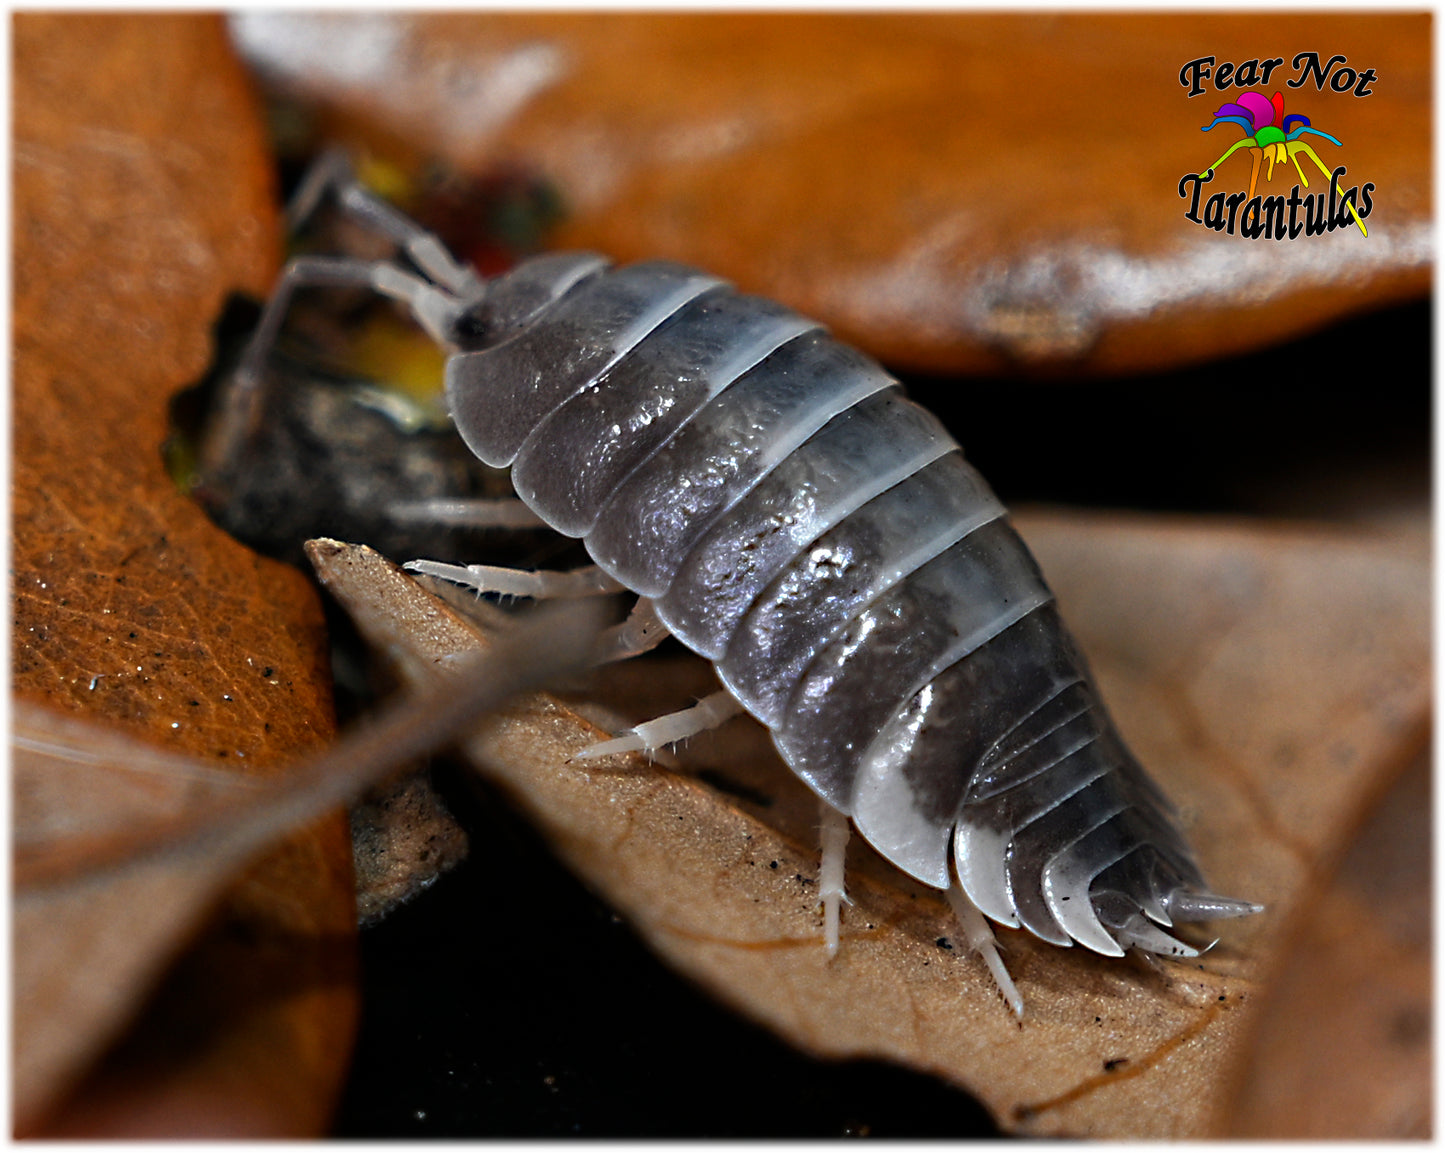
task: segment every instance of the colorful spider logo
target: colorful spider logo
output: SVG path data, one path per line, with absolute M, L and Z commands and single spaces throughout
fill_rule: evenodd
M 1278 91 L 1267 100 L 1261 92 L 1243 92 L 1235 102 L 1221 105 L 1212 122 L 1200 130 L 1205 132 L 1224 122 L 1240 124 L 1246 132 L 1245 138 L 1233 144 L 1208 170 L 1213 170 L 1240 148 L 1249 147 L 1254 156 L 1248 196 L 1254 196 L 1262 159 L 1269 159 L 1267 179 L 1272 181 L 1274 165 L 1287 159 L 1293 163 L 1304 186 L 1309 188 L 1309 182 L 1298 162 L 1298 154 L 1304 152 L 1329 179 L 1332 175 L 1308 143 L 1297 138 L 1306 133 L 1316 134 L 1340 147 L 1343 142 L 1321 130 L 1311 127 L 1308 117 L 1298 114 L 1284 116 L 1284 95 Z M 1352 201 L 1346 198 L 1345 202 L 1363 235 L 1369 235 Z

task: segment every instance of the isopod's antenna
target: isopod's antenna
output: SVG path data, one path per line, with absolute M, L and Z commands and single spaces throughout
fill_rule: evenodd
M 420 326 L 444 348 L 451 348 L 455 321 L 485 295 L 486 284 L 474 271 L 454 259 L 436 236 L 361 186 L 344 151 L 330 149 L 308 171 L 286 211 L 288 231 L 295 233 L 329 196 L 350 217 L 394 241 L 421 274 L 411 273 L 392 260 L 305 256 L 294 259 L 284 269 L 202 441 L 200 467 L 204 476 L 225 476 L 257 426 L 264 407 L 268 362 L 295 294 L 300 289 L 323 287 L 365 287 L 405 305 Z
M 437 237 L 362 185 L 357 178 L 349 157 L 343 149 L 334 148 L 327 151 L 310 167 L 285 210 L 285 220 L 289 232 L 295 234 L 331 193 L 339 207 L 354 219 L 393 240 L 428 279 L 459 299 L 475 300 L 483 294 L 484 284 L 472 269 L 454 259 Z

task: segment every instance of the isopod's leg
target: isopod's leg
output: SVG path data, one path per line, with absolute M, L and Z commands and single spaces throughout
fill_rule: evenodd
M 999 990 L 1017 1017 L 1023 1018 L 1023 1001 L 1000 956 L 997 942 L 985 916 L 970 900 L 956 877 L 946 895 L 963 932 L 964 940 L 971 949 L 979 954 L 984 961 Z
M 652 650 L 670 635 L 670 631 L 657 614 L 654 604 L 649 598 L 642 597 L 637 600 L 625 621 L 605 631 L 599 639 L 599 663 L 610 663 L 631 658 Z
M 555 599 L 616 594 L 626 588 L 595 565 L 566 572 L 522 570 L 496 566 L 476 565 L 463 566 L 427 560 L 413 560 L 403 566 L 407 570 L 450 581 L 480 593 L 487 592 L 537 599 Z
M 840 904 L 848 900 L 845 889 L 845 871 L 846 849 L 850 834 L 848 818 L 839 810 L 827 802 L 820 799 L 820 830 L 821 852 L 820 877 L 820 898 L 823 904 L 825 948 L 829 957 L 836 955 L 839 946 L 840 926 Z
M 651 752 L 716 727 L 742 712 L 742 707 L 729 693 L 720 690 L 704 698 L 693 706 L 636 726 L 617 738 L 592 745 L 572 756 L 571 760 L 586 760 L 631 751 Z

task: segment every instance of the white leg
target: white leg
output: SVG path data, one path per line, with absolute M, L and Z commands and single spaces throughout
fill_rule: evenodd
M 509 529 L 542 527 L 545 523 L 521 501 L 515 498 L 490 499 L 478 498 L 451 499 L 447 498 L 432 498 L 423 500 L 394 502 L 387 506 L 387 513 L 401 523 L 483 529 Z
M 824 910 L 825 949 L 829 957 L 836 955 L 839 945 L 840 923 L 840 903 L 848 900 L 845 889 L 845 871 L 846 849 L 850 834 L 848 817 L 825 801 L 820 800 L 820 839 L 821 843 L 820 896 Z
M 1023 1001 L 999 954 L 998 945 L 986 918 L 969 898 L 956 878 L 947 892 L 947 897 L 961 928 L 966 944 L 983 959 L 1000 992 L 1018 1018 L 1022 1018 L 1024 1007 Z
M 402 566 L 407 570 L 450 581 L 472 589 L 478 593 L 487 592 L 539 599 L 554 599 L 614 594 L 626 590 L 624 586 L 593 565 L 567 572 L 531 571 L 481 565 L 462 566 L 426 560 L 413 560 Z
M 609 663 L 630 658 L 652 650 L 670 635 L 670 631 L 657 615 L 654 604 L 649 598 L 639 597 L 625 621 L 604 631 L 599 639 L 598 663 Z
M 571 760 L 586 760 L 631 751 L 649 752 L 718 726 L 743 710 L 741 706 L 727 691 L 719 691 L 704 698 L 693 707 L 663 716 L 635 727 L 622 736 L 592 745 L 573 756 Z

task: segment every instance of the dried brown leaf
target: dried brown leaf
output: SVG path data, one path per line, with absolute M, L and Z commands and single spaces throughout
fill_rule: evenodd
M 569 764 L 568 756 L 599 738 L 599 730 L 556 696 L 542 696 L 491 721 L 467 744 L 473 759 L 543 831 L 562 859 L 627 917 L 656 950 L 723 1000 L 819 1056 L 884 1056 L 942 1076 L 979 1096 L 1005 1127 L 1034 1135 L 1202 1136 L 1228 1123 L 1223 1102 L 1262 998 L 1262 978 L 1286 944 L 1285 928 L 1381 774 L 1423 745 L 1428 705 L 1428 568 L 1419 549 L 1353 534 L 1036 515 L 1022 518 L 1130 741 L 1181 806 L 1207 873 L 1221 889 L 1266 901 L 1267 915 L 1226 926 L 1221 946 L 1197 964 L 1162 963 L 1157 973 L 1003 931 L 1008 961 L 1029 1006 L 1021 1028 L 1000 1004 L 980 963 L 952 947 L 954 928 L 940 896 L 911 885 L 856 843 L 850 857 L 850 893 L 843 953 L 829 964 L 820 945 L 813 804 L 748 721 L 693 743 L 686 756 L 734 783 L 727 793 L 632 757 Z M 461 619 L 380 560 L 355 554 L 335 558 L 324 577 L 373 644 L 397 651 L 416 676 L 450 652 L 484 643 L 476 622 Z M 674 707 L 705 682 L 696 663 L 609 671 L 614 704 Z
M 433 750 L 463 723 L 484 715 L 511 694 L 583 662 L 595 633 L 584 607 L 573 607 L 540 615 L 479 659 L 448 661 L 447 674 L 431 682 L 432 695 L 403 703 L 332 748 L 293 767 L 283 779 L 262 784 L 210 769 L 198 759 L 163 753 L 116 737 L 106 729 L 19 702 L 14 743 L 16 922 L 16 1101 L 22 1119 L 41 1115 L 101 1041 L 115 1033 L 225 884 L 258 852 L 357 797 L 407 760 Z M 230 1131 L 234 1100 L 215 1117 L 192 1120 L 211 1136 Z
M 225 859 L 206 869 L 176 869 L 171 861 L 152 862 L 118 877 L 88 875 L 67 886 L 21 889 L 14 905 L 14 1061 L 12 1086 L 21 1123 L 41 1113 L 102 1040 L 115 1034 L 232 872 L 237 862 Z M 110 735 L 102 747 L 96 727 L 18 701 L 14 707 L 12 771 L 16 851 L 23 853 L 28 845 L 122 835 L 146 839 L 156 823 L 178 816 L 195 804 L 229 799 L 249 791 L 243 778 L 203 769 L 193 759 L 164 754 Z
M 1431 770 L 1429 752 L 1422 752 L 1375 809 L 1324 888 L 1309 899 L 1288 951 L 1276 961 L 1272 997 L 1258 1021 L 1249 1056 L 1239 1072 L 1229 1136 L 1259 1139 L 1429 1139 L 1433 1133 L 1431 1028 L 1432 998 Z
M 692 262 L 825 321 L 842 337 L 893 364 L 959 371 L 995 371 L 1015 363 L 1109 372 L 1165 367 L 1244 351 L 1309 331 L 1336 317 L 1428 293 L 1431 261 L 1429 14 L 1312 13 L 1304 41 L 1292 16 L 1185 13 L 697 13 L 255 14 L 238 18 L 241 49 L 269 80 L 332 109 L 350 136 L 443 156 L 474 171 L 512 163 L 556 180 L 573 215 L 555 240 L 559 247 L 594 247 L 622 260 L 668 257 Z M 1232 143 L 1199 131 L 1234 88 L 1189 98 L 1178 80 L 1182 65 L 1204 55 L 1241 65 L 1268 47 L 1273 52 L 1321 51 L 1378 74 L 1368 97 L 1287 87 L 1293 65 L 1272 77 L 1295 110 L 1344 142 L 1321 155 L 1348 165 L 1348 180 L 1375 183 L 1369 240 L 1352 231 L 1283 244 L 1218 234 L 1188 221 L 1176 187 Z M 1295 174 L 1289 180 L 1262 187 L 1287 196 Z
M 381 920 L 434 883 L 442 875 L 466 858 L 468 847 L 467 834 L 430 783 L 424 769 L 383 786 L 351 809 L 350 817 L 357 888 L 357 915 L 362 926 Z
M 231 771 L 265 777 L 284 759 L 327 741 L 333 727 L 323 628 L 317 602 L 300 575 L 261 560 L 222 536 L 174 487 L 161 461 L 169 397 L 202 374 L 211 354 L 209 331 L 228 290 L 261 290 L 275 272 L 278 238 L 260 109 L 215 17 L 21 13 L 13 19 L 13 229 L 12 682 L 14 692 Z M 337 953 L 352 924 L 348 842 L 340 819 L 318 826 L 248 874 L 198 947 L 214 967 L 188 990 L 149 1006 L 151 1048 L 100 1068 L 63 1112 L 71 1132 L 316 1133 L 328 1115 L 354 1022 L 354 1000 Z M 17 1123 L 27 1131 L 45 1122 L 44 1100 L 17 1097 Z M 29 934 L 16 942 L 18 969 L 46 954 Z M 23 926 L 60 931 L 60 920 L 24 915 Z M 160 1019 L 166 1003 L 187 1022 L 186 1034 Z M 88 1039 L 92 1056 L 114 1037 L 103 1029 Z M 112 1005 L 106 1027 L 122 1023 Z

